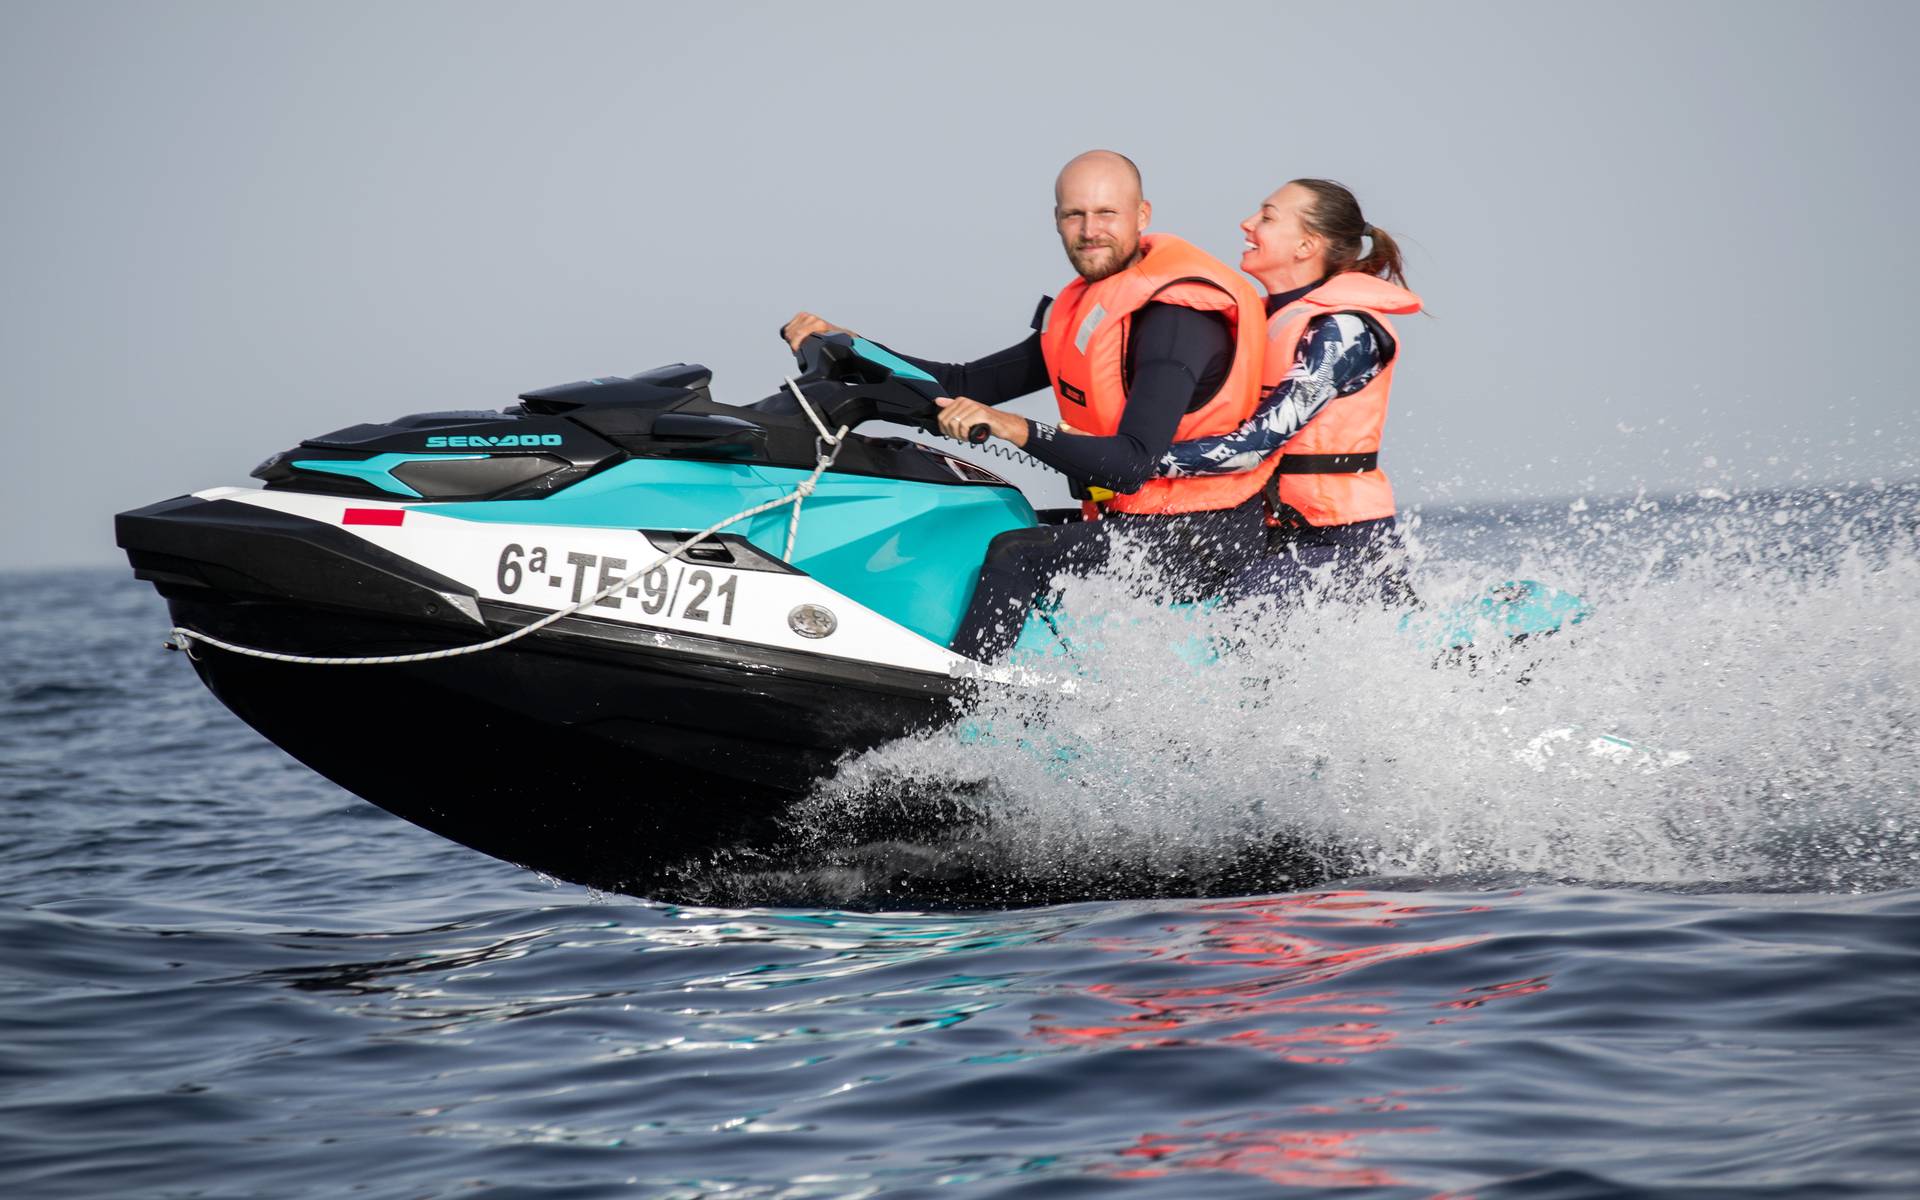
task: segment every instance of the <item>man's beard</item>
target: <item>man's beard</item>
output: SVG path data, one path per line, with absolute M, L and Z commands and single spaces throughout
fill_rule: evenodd
M 1139 244 L 1136 240 L 1130 244 L 1101 244 L 1086 249 L 1068 248 L 1070 264 L 1087 283 L 1097 282 L 1129 267 L 1138 255 Z

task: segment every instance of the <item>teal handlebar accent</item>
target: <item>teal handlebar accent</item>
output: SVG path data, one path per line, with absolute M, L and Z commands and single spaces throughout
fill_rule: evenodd
M 938 383 L 931 375 L 887 350 L 857 335 L 853 340 L 853 348 L 860 356 L 887 368 L 897 375 L 907 378 Z

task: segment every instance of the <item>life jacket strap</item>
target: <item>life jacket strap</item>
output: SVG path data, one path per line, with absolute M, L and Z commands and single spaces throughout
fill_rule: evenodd
M 1114 498 L 1116 493 L 1110 489 L 1094 485 L 1084 480 L 1068 477 L 1067 483 L 1070 496 L 1079 502 L 1083 520 L 1098 520 L 1104 516 L 1106 504 Z
M 1378 469 L 1378 452 L 1356 454 L 1306 454 L 1282 453 L 1275 473 L 1295 475 L 1359 473 Z

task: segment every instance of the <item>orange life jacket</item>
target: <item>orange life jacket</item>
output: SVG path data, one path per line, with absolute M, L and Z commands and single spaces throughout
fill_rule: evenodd
M 1234 269 L 1176 236 L 1155 234 L 1142 236 L 1143 256 L 1133 266 L 1092 284 L 1077 278 L 1065 287 L 1048 310 L 1041 336 L 1041 347 L 1062 419 L 1093 436 L 1111 436 L 1117 431 L 1126 401 L 1126 357 L 1131 317 L 1147 302 L 1169 303 L 1227 315 L 1235 330 L 1235 352 L 1228 376 L 1209 402 L 1181 419 L 1174 440 L 1212 436 L 1236 430 L 1252 413 L 1258 401 L 1262 351 L 1265 345 L 1264 306 L 1257 291 Z M 1231 508 L 1260 492 L 1264 471 L 1237 474 L 1150 479 L 1133 493 L 1112 496 L 1108 508 L 1133 513 L 1183 513 Z
M 1262 381 L 1262 396 L 1279 386 L 1294 363 L 1296 348 L 1310 320 L 1342 312 L 1367 314 L 1396 339 L 1396 352 L 1361 391 L 1329 401 L 1279 452 L 1275 471 L 1272 460 L 1251 472 L 1264 478 L 1273 470 L 1268 500 L 1280 524 L 1300 519 L 1313 526 L 1341 525 L 1393 516 L 1396 512 L 1391 485 L 1377 463 L 1399 340 L 1385 316 L 1419 312 L 1422 300 L 1406 289 L 1365 273 L 1343 272 L 1275 312 L 1268 320 L 1268 337 Z

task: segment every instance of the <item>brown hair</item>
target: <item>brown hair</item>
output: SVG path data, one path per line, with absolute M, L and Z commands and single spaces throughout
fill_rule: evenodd
M 1304 178 L 1290 181 L 1289 185 L 1304 188 L 1314 195 L 1313 203 L 1299 212 L 1301 223 L 1310 232 L 1325 239 L 1328 275 L 1354 271 L 1382 278 L 1405 287 L 1401 253 L 1394 239 L 1384 231 L 1367 223 L 1352 192 L 1340 183 L 1326 179 Z M 1365 256 L 1361 255 L 1362 241 L 1370 237 L 1372 244 Z

